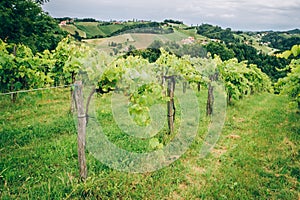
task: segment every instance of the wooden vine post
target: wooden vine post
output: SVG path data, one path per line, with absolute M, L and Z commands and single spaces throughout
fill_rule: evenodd
M 176 109 L 175 108 L 174 98 L 175 84 L 175 76 L 165 76 L 164 78 L 168 80 L 167 96 L 170 98 L 168 102 L 167 103 L 167 109 L 168 115 L 167 113 L 168 119 L 168 125 L 170 134 L 174 132 L 174 128 L 175 114 Z
M 75 84 L 75 100 L 77 109 L 78 119 L 78 133 L 77 137 L 78 143 L 78 156 L 80 175 L 81 179 L 85 180 L 87 177 L 87 170 L 85 153 L 86 135 L 86 115 L 84 107 L 83 88 L 82 81 L 76 81 Z
M 211 116 L 213 113 L 214 97 L 214 88 L 212 84 L 212 82 L 217 80 L 218 78 L 218 73 L 214 73 L 214 74 L 209 76 L 209 79 L 210 81 L 208 85 L 208 95 L 206 109 L 206 114 L 207 116 Z
M 71 87 L 70 90 L 71 99 L 70 106 L 70 112 L 73 113 L 75 112 L 76 108 L 75 98 L 74 87 Z M 72 79 L 72 83 L 75 83 L 76 79 L 75 81 L 75 74 L 73 71 L 71 75 Z
M 185 81 L 181 84 L 183 84 L 183 92 L 185 95 L 187 87 L 187 82 Z
M 197 84 L 197 89 L 199 93 L 201 90 L 201 83 L 199 81 Z

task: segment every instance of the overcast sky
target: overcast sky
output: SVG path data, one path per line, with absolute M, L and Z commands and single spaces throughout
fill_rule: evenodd
M 162 21 L 165 19 L 174 19 L 183 21 L 186 25 L 208 23 L 226 28 L 229 27 L 235 30 L 286 30 L 300 28 L 300 0 L 149 0 L 145 1 L 141 0 L 51 0 L 43 6 L 44 10 L 54 17 L 63 17 L 94 18 L 100 20 L 117 20 L 140 19 L 158 21 Z

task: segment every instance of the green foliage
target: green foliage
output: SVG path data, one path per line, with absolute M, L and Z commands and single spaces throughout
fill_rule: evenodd
M 189 55 L 192 57 L 204 57 L 207 55 L 207 51 L 206 50 L 202 45 L 198 43 L 186 44 L 181 45 L 175 41 L 169 41 L 165 42 L 165 43 L 159 40 L 154 40 L 148 47 L 148 49 L 155 51 L 155 49 L 158 50 L 161 48 L 163 48 L 167 51 L 177 55 L 177 56 L 181 57 L 185 55 Z M 148 60 L 154 60 L 152 59 L 148 58 L 150 59 Z
M 0 3 L 0 39 L 1 39 L 9 43 L 21 43 L 31 48 L 34 53 L 38 51 L 41 52 L 46 49 L 54 49 L 59 41 L 63 38 L 63 33 L 57 24 L 56 21 L 47 14 L 43 12 L 41 6 L 33 1 L 29 0 L 2 0 Z M 39 1 L 40 3 L 43 1 Z
M 278 72 L 275 68 L 281 69 L 285 68 L 288 62 L 284 59 L 279 58 L 265 54 L 259 51 L 252 46 L 253 41 L 250 40 L 250 45 L 243 43 L 241 43 L 240 38 L 235 38 L 234 33 L 229 29 L 225 29 L 225 30 L 220 27 L 207 24 L 203 24 L 197 27 L 197 33 L 212 39 L 218 39 L 226 44 L 215 44 L 211 43 L 206 46 L 207 51 L 211 52 L 211 54 L 216 54 L 220 56 L 222 60 L 227 60 L 235 57 L 240 62 L 247 60 L 249 64 L 253 64 L 257 65 L 260 69 L 270 77 L 272 81 L 276 81 L 280 78 L 286 76 L 286 72 L 282 71 Z M 299 41 L 299 36 L 291 36 L 291 41 L 294 37 L 293 42 Z M 273 35 L 271 32 L 266 37 Z M 262 42 L 269 42 L 262 39 L 261 43 Z M 277 41 L 282 42 L 282 38 Z M 250 35 L 255 33 L 246 33 Z M 277 47 L 280 49 L 285 48 L 281 47 Z M 290 45 L 290 43 L 286 43 L 286 45 Z M 274 33 L 276 35 L 280 33 Z M 285 44 L 284 42 L 281 44 Z
M 232 49 L 228 49 L 225 44 L 221 43 L 213 42 L 208 43 L 205 47 L 209 53 L 210 52 L 213 56 L 215 54 L 219 56 L 223 60 L 227 60 L 231 59 L 235 57 L 235 54 L 233 50 Z
M 179 24 L 183 24 L 183 22 L 181 21 L 170 19 L 166 19 L 165 18 L 164 23 L 168 23 Z
M 90 49 L 86 46 L 83 44 L 78 43 L 75 41 L 69 36 L 68 36 L 58 43 L 57 47 L 52 52 L 53 56 L 52 58 L 55 62 L 54 66 L 51 71 L 53 75 L 54 83 L 55 85 L 68 84 L 74 83 L 76 76 L 79 72 L 82 67 L 84 61 L 90 53 Z
M 149 46 L 148 48 L 153 49 L 161 49 L 159 48 L 163 47 L 164 43 L 160 40 L 154 40 Z
M 211 25 L 209 24 L 203 24 L 197 27 L 197 33 L 201 35 L 205 36 L 212 39 L 219 39 L 227 43 L 232 43 L 236 42 L 236 41 L 234 37 L 233 33 L 230 28 L 225 29 L 225 30 L 220 27 Z
M 37 53 L 34 55 L 29 47 L 21 44 L 7 44 L 0 39 L 0 78 L 1 92 L 13 92 L 19 90 L 30 89 L 49 86 L 54 84 L 55 85 L 70 84 L 75 82 L 75 78 L 82 68 L 85 63 L 86 65 L 87 56 L 92 56 L 91 50 L 83 44 L 79 44 L 70 37 L 67 37 L 59 43 L 55 50 L 52 51 L 46 50 L 42 53 Z
M 192 64 L 201 75 L 203 81 L 199 80 L 198 81 L 203 84 L 211 83 L 209 77 L 217 72 L 219 78 L 223 83 L 225 87 L 227 93 L 228 103 L 232 103 L 232 100 L 237 100 L 241 99 L 246 96 L 257 93 L 265 92 L 271 92 L 272 88 L 270 78 L 264 73 L 254 64 L 249 64 L 245 61 L 241 62 L 234 58 L 226 61 L 222 61 L 217 55 L 213 58 L 194 58 L 190 60 Z
M 1 92 L 6 92 L 24 89 L 27 89 L 41 87 L 48 85 L 52 83 L 52 79 L 50 78 L 50 74 L 48 74 L 48 70 L 53 64 L 52 60 L 49 57 L 49 51 L 35 55 L 32 53 L 31 49 L 23 45 L 8 44 L 0 40 L 0 78 Z
M 129 56 L 137 56 L 141 57 L 145 59 L 148 59 L 149 62 L 152 63 L 156 61 L 160 56 L 161 52 L 160 51 L 158 47 L 158 49 L 154 48 L 155 49 L 148 48 L 144 50 L 140 49 L 138 49 L 130 51 L 124 55 L 124 59 L 125 58 Z
M 300 36 L 296 35 L 289 35 L 282 33 L 275 32 L 271 32 L 262 37 L 262 42 L 269 42 L 271 43 L 270 46 L 277 49 L 284 50 L 288 50 L 292 48 L 292 46 L 300 43 Z
M 189 55 L 192 57 L 206 57 L 207 53 L 207 50 L 201 44 L 197 43 L 192 43 L 194 44 L 183 44 L 181 48 L 179 48 L 178 47 L 177 54 L 175 50 L 175 53 L 180 56 Z
M 74 24 L 78 30 L 82 31 L 86 33 L 86 37 L 87 39 L 98 38 L 109 37 L 117 35 L 124 33 L 144 33 L 161 34 L 165 34 L 172 33 L 175 31 L 171 28 L 166 29 L 162 27 L 162 23 L 154 22 L 133 22 L 135 23 L 129 22 L 120 23 L 112 22 L 82 22 L 84 21 L 79 22 L 78 21 Z
M 158 102 L 163 101 L 162 90 L 161 86 L 157 81 L 155 71 L 153 71 L 153 64 L 151 64 L 145 59 L 138 57 L 129 56 L 126 58 L 120 58 L 115 60 L 106 66 L 97 84 L 97 88 L 96 90 L 100 93 L 107 93 L 116 90 L 124 93 L 129 96 L 130 103 L 129 108 L 130 113 L 133 117 L 136 122 L 140 125 L 146 125 L 150 123 L 149 107 Z
M 230 49 L 234 51 L 234 57 L 238 59 L 239 63 L 240 62 L 247 60 L 249 64 L 254 64 L 256 65 L 274 81 L 276 81 L 280 78 L 286 76 L 286 72 L 282 71 L 279 72 L 276 68 L 281 69 L 285 68 L 288 62 L 287 60 L 273 56 L 267 55 L 259 52 L 253 47 L 246 44 L 240 43 L 233 43 L 226 46 Z
M 43 4 L 50 1 L 51 0 L 35 0 L 36 3 Z
M 172 28 L 170 29 L 165 29 L 162 27 L 162 23 L 154 22 L 147 22 L 143 23 L 138 23 L 128 24 L 122 27 L 122 29 L 120 29 L 110 34 L 109 36 L 112 36 L 117 35 L 121 33 L 145 33 L 160 34 L 164 34 L 173 33 L 174 32 Z
M 247 64 L 247 61 L 240 62 L 236 59 L 231 59 L 223 62 L 219 57 L 212 58 L 192 58 L 189 56 L 178 57 L 174 54 L 170 54 L 162 48 L 160 49 L 161 55 L 152 66 L 148 61 L 138 57 L 130 57 L 119 59 L 114 63 L 112 68 L 108 68 L 104 73 L 104 75 L 98 85 L 101 88 L 105 91 L 109 91 L 113 90 L 117 87 L 116 84 L 121 80 L 127 80 L 126 85 L 130 85 L 129 80 L 134 80 L 145 72 L 147 74 L 154 78 L 151 83 L 156 83 L 151 86 L 159 85 L 157 83 L 163 82 L 162 77 L 167 76 L 175 76 L 179 79 L 192 84 L 197 83 L 207 84 L 210 80 L 208 78 L 210 74 L 217 72 L 224 83 L 227 93 L 229 102 L 240 99 L 251 94 L 267 91 L 272 91 L 270 78 L 265 74 L 254 64 Z M 137 88 L 131 91 L 126 92 L 133 97 L 132 102 L 139 104 L 141 99 L 138 99 L 139 95 L 141 96 L 146 95 L 149 99 L 153 93 L 149 92 L 153 88 L 149 88 L 142 84 L 143 90 L 137 90 Z M 134 109 L 137 113 L 147 109 L 148 104 L 143 104 L 147 107 L 135 106 Z M 125 74 L 129 68 L 131 75 Z M 132 75 L 133 71 L 134 71 L 135 76 Z
M 281 92 L 281 94 L 285 94 L 289 95 L 292 99 L 293 101 L 297 102 L 299 110 L 300 108 L 300 60 L 299 58 L 297 59 L 292 59 L 292 60 L 288 67 L 290 70 L 286 77 L 279 79 L 277 83 L 276 82 L 276 86 Z M 292 55 L 296 58 L 300 53 L 300 45 L 294 45 L 291 49 L 291 50 L 286 51 L 279 55 L 281 57 L 287 58 Z
M 233 59 L 223 62 L 219 62 L 218 67 L 219 72 L 221 77 L 225 84 L 225 86 L 228 96 L 228 100 L 230 103 L 232 99 L 237 100 L 242 98 L 251 94 L 267 91 L 268 92 L 272 91 L 271 82 L 268 76 L 261 71 L 256 65 L 252 64 L 249 65 L 245 62 L 238 62 L 237 59 Z

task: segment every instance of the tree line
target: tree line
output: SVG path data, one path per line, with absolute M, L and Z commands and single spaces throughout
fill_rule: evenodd
M 252 46 L 244 43 L 239 40 L 239 39 L 234 37 L 234 32 L 230 28 L 224 29 L 220 27 L 207 24 L 203 24 L 197 27 L 197 33 L 205 36 L 212 39 L 219 39 L 221 42 L 211 42 L 203 47 L 212 54 L 216 54 L 220 56 L 222 60 L 226 60 L 236 58 L 241 62 L 242 61 L 247 60 L 249 64 L 255 64 L 274 81 L 276 81 L 280 78 L 286 76 L 287 72 L 281 71 L 276 70 L 279 69 L 283 69 L 289 62 L 289 60 L 284 59 L 262 53 Z M 283 50 L 287 47 L 290 48 L 294 42 L 300 43 L 300 41 L 294 40 L 293 39 L 293 43 L 285 43 L 286 47 L 281 50 Z

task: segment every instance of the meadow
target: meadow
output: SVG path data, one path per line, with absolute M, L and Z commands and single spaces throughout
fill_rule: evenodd
M 70 112 L 70 92 L 68 88 L 20 94 L 16 103 L 12 104 L 8 96 L 1 96 L 0 103 L 0 199 L 300 199 L 300 161 L 299 157 L 300 115 L 295 105 L 290 103 L 287 97 L 266 93 L 249 96 L 227 107 L 226 121 L 221 136 L 215 147 L 207 157 L 200 159 L 199 154 L 206 133 L 209 120 L 205 115 L 201 115 L 198 132 L 196 138 L 186 153 L 169 166 L 153 172 L 143 173 L 134 173 L 120 172 L 106 166 L 96 159 L 87 150 L 88 179 L 82 182 L 79 177 L 77 155 L 76 119 Z M 110 139 L 124 148 L 138 151 L 144 149 L 149 150 L 146 141 L 136 142 L 125 136 L 112 121 L 113 116 L 109 106 L 110 100 L 108 95 L 103 97 L 97 96 L 95 101 L 99 102 L 97 115 Z M 201 113 L 205 110 L 207 90 L 197 93 Z

